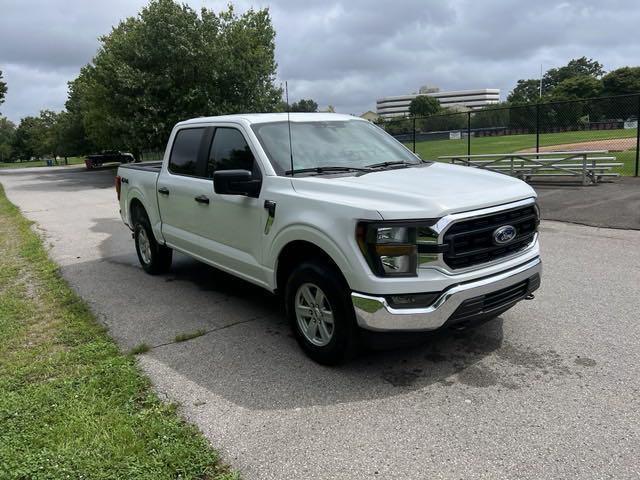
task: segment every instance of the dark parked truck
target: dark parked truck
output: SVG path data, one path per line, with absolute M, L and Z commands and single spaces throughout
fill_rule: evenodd
M 134 155 L 130 153 L 108 150 L 110 151 L 104 151 L 98 154 L 88 155 L 85 159 L 86 168 L 89 170 L 99 167 L 106 163 L 131 163 L 136 161 Z
M 430 331 L 490 319 L 508 310 L 539 287 L 541 271 L 538 238 L 538 210 L 535 193 L 528 184 L 500 173 L 422 160 L 381 129 L 364 120 L 345 115 L 313 113 L 236 115 L 192 119 L 175 125 L 162 162 L 120 166 L 116 182 L 122 218 L 133 232 L 138 256 L 144 270 L 154 275 L 169 270 L 174 249 L 282 296 L 295 335 L 305 352 L 319 362 L 331 364 L 345 360 L 361 338 L 386 333 Z

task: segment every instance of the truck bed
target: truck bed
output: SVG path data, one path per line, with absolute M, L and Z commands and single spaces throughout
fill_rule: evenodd
M 135 163 L 122 165 L 118 168 L 123 169 L 131 169 L 136 170 L 149 171 L 159 173 L 162 167 L 162 161 L 151 161 L 149 162 Z

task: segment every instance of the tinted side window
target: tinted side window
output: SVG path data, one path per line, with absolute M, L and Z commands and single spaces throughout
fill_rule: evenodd
M 198 154 L 205 128 L 192 128 L 181 130 L 177 133 L 174 141 L 169 162 L 169 169 L 172 173 L 186 175 L 196 175 L 197 167 Z
M 210 151 L 207 166 L 207 175 L 211 178 L 216 170 L 225 170 L 240 169 L 252 171 L 256 175 L 256 168 L 254 168 L 254 158 L 250 149 L 241 132 L 232 128 L 217 128 L 214 137 Z

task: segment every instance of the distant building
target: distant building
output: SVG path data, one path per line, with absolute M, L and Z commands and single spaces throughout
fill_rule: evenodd
M 489 105 L 499 103 L 500 99 L 500 89 L 485 89 L 450 91 L 440 91 L 435 87 L 421 87 L 421 93 L 406 95 L 385 97 L 377 100 L 376 105 L 377 114 L 383 118 L 387 118 L 408 115 L 411 101 L 419 95 L 427 95 L 438 99 L 442 107 L 450 107 L 461 109 L 474 109 L 483 107 Z
M 379 116 L 378 114 L 370 110 L 360 115 L 360 117 L 372 122 L 374 122 L 378 120 Z

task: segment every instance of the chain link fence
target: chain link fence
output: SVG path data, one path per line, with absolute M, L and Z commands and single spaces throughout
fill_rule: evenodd
M 143 150 L 139 155 L 139 161 L 143 162 L 156 161 L 162 161 L 164 154 L 164 150 L 159 150 L 156 149 L 152 150 Z
M 533 104 L 517 106 L 486 108 L 454 113 L 440 114 L 427 117 L 396 117 L 382 120 L 378 124 L 424 159 L 435 160 L 440 156 L 451 155 L 496 154 L 520 152 L 539 152 L 585 150 L 606 150 L 623 165 L 615 168 L 615 172 L 625 175 L 638 176 L 640 163 L 638 148 L 640 144 L 638 121 L 640 117 L 640 94 L 570 101 Z

